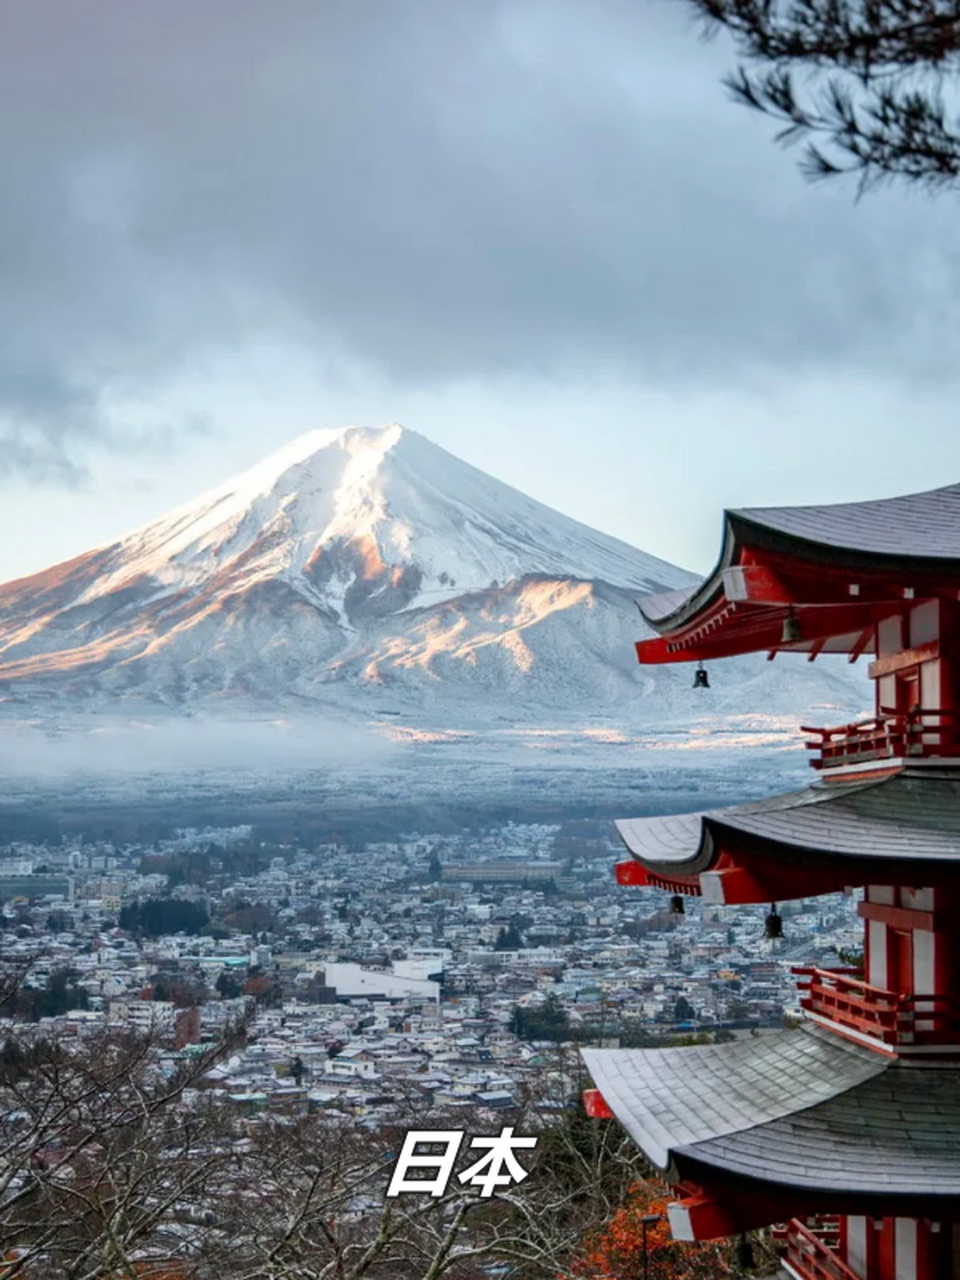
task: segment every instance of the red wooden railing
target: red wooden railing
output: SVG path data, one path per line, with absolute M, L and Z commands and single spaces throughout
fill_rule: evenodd
M 794 1218 L 786 1226 L 786 1254 L 783 1260 L 790 1272 L 801 1280 L 862 1280 L 825 1242 L 820 1235 Z
M 840 1238 L 840 1215 L 821 1214 L 807 1216 L 801 1220 L 802 1225 L 830 1249 L 838 1249 Z M 785 1255 L 787 1247 L 790 1227 L 790 1222 L 774 1223 L 768 1228 L 770 1239 L 777 1248 L 781 1256 Z
M 794 967 L 793 972 L 805 980 L 797 984 L 802 994 L 800 1004 L 803 1009 L 826 1018 L 840 1026 L 852 1029 L 890 1046 L 931 1046 L 960 1045 L 960 994 L 901 994 L 873 986 L 853 976 L 852 970 L 827 970 L 806 966 Z
M 816 739 L 805 742 L 807 749 L 820 753 L 810 763 L 812 767 L 819 769 L 892 758 L 921 756 L 950 757 L 960 756 L 960 712 L 942 709 L 926 709 L 905 714 L 882 708 L 879 715 L 870 719 L 837 727 L 825 728 L 801 726 L 801 732 L 819 735 Z

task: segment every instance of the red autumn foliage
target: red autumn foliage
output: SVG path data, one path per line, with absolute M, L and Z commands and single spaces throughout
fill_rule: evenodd
M 243 984 L 242 990 L 244 994 L 251 995 L 258 997 L 262 996 L 268 992 L 272 983 L 269 978 L 262 976 L 248 977 Z
M 638 1280 L 646 1274 L 648 1280 L 718 1280 L 732 1273 L 728 1245 L 716 1242 L 686 1243 L 673 1241 L 669 1228 L 663 1187 L 649 1182 L 639 1182 L 632 1187 L 625 1202 L 601 1232 L 586 1241 L 566 1280 Z M 641 1218 L 659 1214 L 659 1222 L 648 1225 L 646 1232 L 646 1268 L 644 1268 L 644 1231 Z

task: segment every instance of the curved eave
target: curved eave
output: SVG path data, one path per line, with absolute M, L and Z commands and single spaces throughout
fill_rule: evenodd
M 810 847 L 809 841 L 789 838 L 791 816 L 812 806 L 836 805 L 845 795 L 881 785 L 880 781 L 872 779 L 828 787 L 823 783 L 742 805 L 685 814 L 615 820 L 615 824 L 629 854 L 656 876 L 665 878 L 695 876 L 715 867 L 724 850 L 735 849 L 739 843 L 761 841 L 778 850 L 791 849 L 799 856 L 815 853 L 837 853 Z M 787 815 L 777 831 L 775 840 L 770 840 L 763 826 L 772 820 L 776 823 L 778 815 Z
M 796 582 L 787 585 L 770 567 L 757 563 L 751 544 L 737 533 L 735 513 L 725 513 L 724 539 L 718 564 L 703 583 L 689 591 L 674 591 L 641 598 L 637 603 L 645 622 L 659 635 L 637 643 L 638 660 L 645 665 L 720 658 L 750 652 L 783 650 L 813 654 L 836 652 L 858 655 L 875 651 L 873 628 L 879 618 L 900 608 L 903 597 L 876 600 L 874 592 L 862 599 L 842 596 L 843 588 L 834 583 L 832 591 L 823 591 L 823 567 L 815 558 L 806 568 L 813 579 L 798 591 Z M 802 624 L 802 640 L 783 644 L 783 624 L 796 605 Z
M 960 861 L 960 779 L 955 772 L 941 776 L 904 773 L 843 783 L 817 784 L 806 789 L 739 806 L 684 815 L 618 820 L 616 826 L 630 856 L 655 880 L 677 891 L 701 892 L 712 902 L 757 902 L 789 899 L 867 881 L 872 874 L 883 874 L 910 883 L 918 876 L 937 884 L 946 876 L 954 876 Z
M 956 1201 L 960 1196 L 960 1066 L 909 1064 L 852 1044 L 840 1036 L 807 1024 L 799 1029 L 717 1045 L 658 1050 L 581 1050 L 582 1058 L 607 1107 L 653 1164 L 674 1179 L 732 1190 L 735 1181 L 770 1189 L 884 1202 L 893 1196 Z
M 674 859 L 637 854 L 639 845 L 629 823 L 618 823 L 622 833 L 625 826 L 630 836 L 630 860 L 617 866 L 617 882 L 626 885 L 645 885 L 676 893 L 700 896 L 713 905 L 754 904 L 789 901 L 865 883 L 870 877 L 870 862 L 838 856 L 809 845 L 781 842 L 754 835 L 705 815 L 700 816 L 700 838 L 685 848 L 677 848 Z M 917 869 L 911 862 L 908 880 Z M 890 863 L 884 863 L 883 870 L 889 874 Z
M 769 1188 L 884 1200 L 891 1195 L 955 1201 L 960 1197 L 960 1070 L 955 1065 L 938 1067 L 908 1066 L 888 1058 L 889 1067 L 819 1103 L 756 1125 L 674 1148 L 672 1160 L 683 1176 L 725 1184 L 731 1178 L 754 1180 Z
M 892 608 L 896 592 L 918 598 L 960 588 L 960 485 L 902 499 L 822 507 L 726 510 L 720 556 L 709 576 L 691 591 L 654 594 L 637 601 L 644 620 L 660 638 L 637 645 L 640 662 L 665 662 L 724 656 L 764 649 L 863 652 L 866 647 L 859 634 Z M 804 644 L 781 644 L 782 622 L 794 605 L 802 609 Z M 837 583 L 868 581 L 874 590 L 861 600 L 837 595 Z M 909 553 L 899 552 L 887 521 L 895 531 L 898 511 L 910 527 Z M 768 573 L 767 588 L 757 599 L 742 579 L 744 575 Z M 931 533 L 929 553 L 919 528 L 925 510 L 940 531 Z M 784 585 L 776 580 L 778 572 L 800 575 L 801 590 Z
M 717 564 L 703 582 L 686 592 L 656 593 L 638 598 L 637 604 L 643 618 L 652 629 L 663 636 L 683 627 L 691 620 L 699 617 L 724 601 L 723 571 L 734 563 L 739 550 L 731 525 L 729 512 L 725 512 L 723 536 L 720 555 Z
M 885 1069 L 889 1060 L 816 1028 L 807 1027 L 721 1045 L 649 1050 L 580 1050 L 585 1065 L 610 1110 L 649 1159 L 661 1170 L 671 1169 L 679 1152 L 787 1117 L 867 1081 Z
M 677 876 L 692 876 L 710 868 L 714 863 L 716 851 L 708 826 L 709 813 L 699 813 L 649 818 L 615 820 L 615 825 L 626 848 L 634 858 L 655 875 L 668 879 Z

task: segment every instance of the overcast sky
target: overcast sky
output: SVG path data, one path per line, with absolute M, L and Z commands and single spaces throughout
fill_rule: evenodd
M 0 579 L 42 568 L 156 516 L 312 427 L 399 421 L 545 503 L 673 561 L 704 572 L 715 558 L 722 506 L 878 497 L 960 480 L 960 223 L 956 198 L 891 189 L 855 202 L 853 185 L 809 186 L 771 139 L 775 126 L 729 102 L 719 79 L 735 60 L 725 39 L 704 44 L 683 0 L 99 0 L 0 0 L 0 502 Z

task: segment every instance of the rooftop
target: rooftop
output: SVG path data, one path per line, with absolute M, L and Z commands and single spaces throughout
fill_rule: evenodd
M 918 874 L 935 879 L 960 864 L 960 778 L 954 770 L 908 769 L 881 777 L 816 784 L 806 789 L 738 806 L 683 815 L 619 820 L 616 825 L 630 854 L 651 877 L 670 886 L 683 877 L 697 877 L 696 889 L 712 902 L 780 900 L 862 883 L 881 870 L 886 882 L 897 875 L 896 863 L 914 883 Z M 779 882 L 753 898 L 732 892 L 735 864 L 742 868 L 748 861 Z M 837 884 L 812 889 L 808 871 L 813 861 L 830 866 L 838 876 Z M 791 875 L 796 875 L 796 892 L 791 892 Z
M 864 1202 L 890 1194 L 931 1198 L 960 1197 L 960 1068 L 957 1064 L 913 1065 L 854 1045 L 835 1034 L 810 1025 L 724 1045 L 661 1050 L 582 1050 L 585 1063 L 608 1106 L 651 1160 L 675 1180 L 716 1181 L 716 1174 L 791 1188 L 859 1196 Z
M 638 602 L 645 619 L 661 638 L 638 643 L 640 662 L 695 660 L 766 649 L 857 654 L 875 651 L 871 629 L 879 619 L 897 611 L 903 599 L 921 599 L 960 585 L 960 483 L 924 493 L 876 501 L 817 506 L 731 510 L 725 513 L 723 541 L 717 565 L 702 583 L 692 589 L 647 595 Z M 797 622 L 789 639 L 783 625 L 789 616 Z

